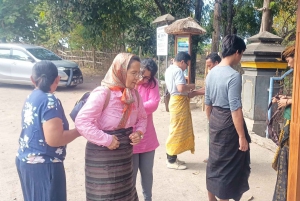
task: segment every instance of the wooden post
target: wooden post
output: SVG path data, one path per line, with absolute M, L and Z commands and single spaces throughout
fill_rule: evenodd
M 177 55 L 177 44 L 178 38 L 177 37 L 179 36 L 175 35 L 175 46 L 174 51 L 175 51 L 174 55 Z
M 192 41 L 191 35 L 190 33 L 188 37 L 189 43 L 189 55 L 192 56 L 192 42 L 191 39 Z M 188 67 L 188 84 L 191 84 L 191 63 Z
M 93 63 L 93 69 L 97 68 L 96 67 L 96 57 L 95 48 L 94 46 L 92 51 Z
M 292 112 L 290 130 L 290 139 L 289 144 L 290 142 L 289 154 L 288 177 L 288 182 L 287 201 L 300 201 L 300 9 L 299 4 L 300 6 L 300 0 L 298 0 L 297 23 L 296 40 L 296 44 L 294 64 L 294 78 L 293 83 L 292 106 Z
M 139 58 L 141 58 L 142 51 L 142 47 L 140 45 L 139 47 Z
M 205 83 L 206 77 L 208 73 L 208 68 L 206 64 L 205 65 L 205 69 L 204 76 L 203 81 L 204 79 L 204 86 L 202 87 L 205 87 Z M 202 111 L 205 111 L 205 96 L 201 96 L 202 106 Z M 206 54 L 205 58 L 211 53 L 207 51 Z

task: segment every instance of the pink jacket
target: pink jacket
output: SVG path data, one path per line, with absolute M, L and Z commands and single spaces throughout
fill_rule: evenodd
M 155 129 L 153 122 L 153 117 L 152 113 L 156 111 L 158 107 L 160 100 L 159 88 L 158 84 L 156 84 L 156 86 L 152 89 L 151 87 L 147 88 L 141 85 L 138 86 L 138 91 L 140 95 L 142 98 L 145 110 L 147 114 L 147 124 L 146 131 L 144 135 L 144 137 L 140 142 L 140 143 L 134 146 L 133 149 L 133 153 L 142 153 L 152 151 L 156 149 L 159 145 Z M 158 83 L 157 79 L 156 83 Z
M 78 114 L 75 120 L 75 126 L 79 133 L 84 137 L 90 142 L 100 146 L 109 146 L 112 141 L 112 135 L 107 134 L 102 130 L 116 130 L 121 118 L 124 105 L 121 101 L 122 92 L 118 91 L 111 91 L 110 100 L 106 108 L 103 110 L 108 90 L 105 88 L 100 86 L 95 89 L 90 95 L 86 103 L 81 109 Z M 145 110 L 140 97 L 139 98 L 140 100 L 138 105 L 138 100 L 134 91 L 132 91 L 135 101 L 133 104 L 131 114 L 126 124 L 126 128 L 133 127 L 135 131 L 136 129 L 144 133 L 146 132 L 147 116 Z

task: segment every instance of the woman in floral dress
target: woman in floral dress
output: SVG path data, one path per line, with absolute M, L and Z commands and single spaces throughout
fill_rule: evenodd
M 53 93 L 56 89 L 60 80 L 57 68 L 51 61 L 42 61 L 35 64 L 32 71 L 31 79 L 36 88 L 32 92 L 27 98 L 23 107 L 22 114 L 22 128 L 19 140 L 19 147 L 16 160 L 16 164 L 21 184 L 24 201 L 66 201 L 66 183 L 65 172 L 63 162 L 66 155 L 66 144 L 72 141 L 80 135 L 76 129 L 69 130 L 69 125 L 64 113 L 63 108 L 59 100 L 55 97 Z

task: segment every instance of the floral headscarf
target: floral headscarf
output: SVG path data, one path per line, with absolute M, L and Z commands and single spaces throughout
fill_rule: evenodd
M 107 86 L 110 90 L 115 91 L 121 91 L 122 93 L 121 102 L 125 104 L 124 105 L 123 114 L 120 122 L 118 128 L 124 128 L 130 115 L 132 107 L 131 106 L 134 101 L 134 98 L 132 94 L 131 89 L 127 88 L 126 87 L 127 70 L 129 63 L 131 59 L 134 55 L 133 54 L 125 53 L 119 53 L 115 58 L 112 63 L 112 64 L 109 69 L 101 83 L 102 86 Z

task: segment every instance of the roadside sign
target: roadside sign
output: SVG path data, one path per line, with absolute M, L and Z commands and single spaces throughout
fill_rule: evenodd
M 168 54 L 168 35 L 164 30 L 165 27 L 167 27 L 167 24 L 166 26 L 162 26 L 157 28 L 157 55 L 160 56 L 167 56 Z

